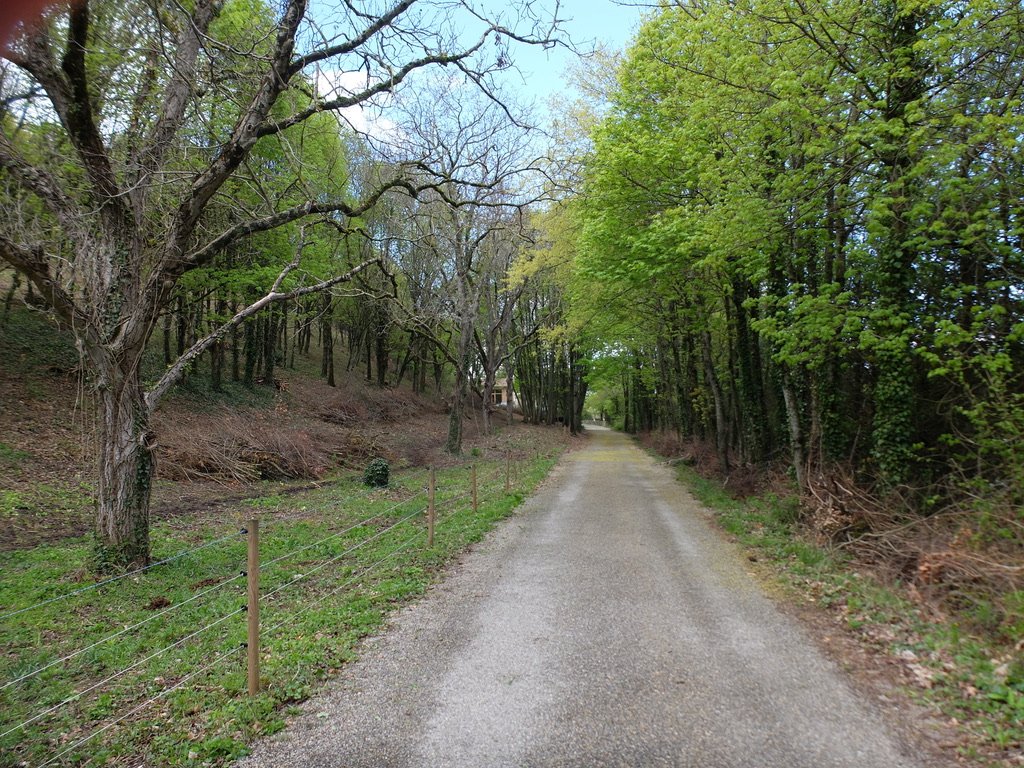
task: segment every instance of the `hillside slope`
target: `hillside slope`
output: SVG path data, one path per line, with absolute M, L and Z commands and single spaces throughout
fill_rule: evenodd
M 280 489 L 307 487 L 348 469 L 360 471 L 372 457 L 384 457 L 396 468 L 447 464 L 451 459 L 441 451 L 449 418 L 442 399 L 417 395 L 404 388 L 377 388 L 339 367 L 339 387 L 329 387 L 318 377 L 319 359 L 299 360 L 296 370 L 280 369 L 276 388 L 228 383 L 220 394 L 209 391 L 201 374 L 195 375 L 160 405 L 154 420 L 158 443 L 158 480 L 153 499 L 153 517 L 214 514 L 226 503 L 260 495 L 268 481 Z M 0 519 L 0 549 L 22 548 L 89 532 L 92 522 L 96 428 L 94 400 L 70 338 L 53 327 L 44 315 L 29 308 L 15 306 L 0 333 Z M 468 412 L 464 450 L 468 454 L 521 453 L 567 440 L 560 429 L 506 424 L 502 413 L 494 435 L 482 435 L 476 410 Z

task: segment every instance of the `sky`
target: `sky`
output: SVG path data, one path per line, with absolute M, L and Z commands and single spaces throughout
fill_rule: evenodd
M 581 54 L 601 45 L 613 51 L 625 49 L 637 30 L 644 10 L 652 7 L 649 0 L 561 0 L 558 13 L 563 22 L 560 37 L 567 37 Z M 533 102 L 542 114 L 545 110 L 558 111 L 559 94 L 566 94 L 566 101 L 574 100 L 569 74 L 578 62 L 578 55 L 561 44 L 547 50 L 540 46 L 514 43 L 508 53 L 516 67 L 503 73 L 504 85 L 522 102 Z M 393 130 L 394 124 L 383 114 L 372 108 L 355 107 L 341 112 L 355 128 L 383 138 Z M 326 69 L 316 75 L 321 95 L 333 96 L 335 87 L 346 93 L 366 86 L 366 74 L 361 71 L 334 71 Z M 330 31 L 329 14 L 336 0 L 315 0 L 311 5 L 311 15 L 323 29 Z M 509 8 L 509 0 L 477 0 L 473 3 L 490 18 L 500 18 Z M 534 0 L 538 9 L 553 12 L 556 0 Z M 470 25 L 465 37 L 470 41 L 479 31 L 479 26 Z
M 589 49 L 595 43 L 602 43 L 612 49 L 621 50 L 627 45 L 639 26 L 643 8 L 618 4 L 612 0 L 562 0 L 559 15 L 566 20 L 564 27 L 570 37 L 581 51 Z M 567 78 L 576 56 L 561 46 L 546 52 L 538 46 L 517 46 L 512 53 L 512 58 L 522 73 L 522 79 L 514 73 L 509 74 L 513 83 L 526 95 L 534 97 L 542 107 L 551 96 L 570 90 Z M 631 3 L 637 0 L 624 0 Z

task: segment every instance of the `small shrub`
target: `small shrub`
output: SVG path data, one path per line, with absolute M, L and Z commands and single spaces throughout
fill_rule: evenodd
M 387 461 L 382 458 L 375 458 L 369 463 L 364 471 L 363 478 L 366 485 L 374 487 L 385 487 L 389 485 L 390 467 Z

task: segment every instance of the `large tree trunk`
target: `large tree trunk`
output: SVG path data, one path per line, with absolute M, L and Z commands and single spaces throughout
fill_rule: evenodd
M 265 313 L 263 320 L 263 336 L 262 340 L 263 350 L 263 368 L 262 381 L 265 386 L 274 387 L 274 382 L 276 358 L 277 322 L 273 308 Z
M 408 369 L 409 364 L 413 361 L 416 349 L 416 335 L 415 331 L 411 331 L 409 341 L 406 347 L 406 351 L 398 367 L 395 384 L 396 388 L 400 387 Z M 417 390 L 416 387 L 417 383 L 416 378 L 416 369 L 414 364 L 412 380 L 412 387 L 414 394 Z
M 173 361 L 171 350 L 172 318 L 169 307 L 164 313 L 163 318 L 163 335 L 162 344 L 164 363 L 165 367 L 170 365 Z
M 875 240 L 877 275 L 879 319 L 872 330 L 878 337 L 875 364 L 878 374 L 874 394 L 875 410 L 872 427 L 873 455 L 883 482 L 890 486 L 908 482 L 916 453 L 914 446 L 915 406 L 920 388 L 915 380 L 914 353 L 907 319 L 914 316 L 913 289 L 918 248 L 912 237 L 916 202 L 928 194 L 921 189 L 921 180 L 913 174 L 915 159 L 921 155 L 911 142 L 917 104 L 926 92 L 927 57 L 917 51 L 921 31 L 930 23 L 923 11 L 916 9 L 896 16 L 891 29 L 893 49 L 885 53 L 902 64 L 889 82 L 886 103 L 882 115 L 887 126 L 895 124 L 902 126 L 897 139 L 877 143 L 888 203 L 875 214 Z
M 515 397 L 514 390 L 514 367 L 511 355 L 506 364 L 506 422 L 510 427 L 513 423 L 513 406 Z
M 792 378 L 789 372 L 784 372 L 783 377 L 782 390 L 787 414 L 792 462 L 799 491 L 803 492 L 806 486 L 806 478 L 805 473 L 806 459 L 803 436 L 801 426 L 798 399 L 793 387 Z
M 129 361 L 122 366 L 110 361 L 97 368 L 101 378 L 99 383 L 101 430 L 98 454 L 99 474 L 96 523 L 97 564 L 100 569 L 146 565 L 149 559 L 149 517 L 151 488 L 155 473 L 154 440 L 150 425 L 150 417 L 137 371 Z M 126 360 L 134 360 L 137 356 L 129 355 Z
M 484 435 L 491 435 L 491 425 L 490 412 L 496 378 L 496 372 L 487 367 L 482 388 L 481 404 L 482 424 L 482 430 Z
M 375 336 L 374 352 L 376 359 L 376 385 L 380 388 L 384 388 L 387 383 L 387 374 L 389 367 L 390 348 L 389 339 L 389 330 L 385 322 L 377 328 Z
M 241 350 L 240 335 L 238 326 L 234 326 L 231 330 L 230 335 L 231 341 L 232 381 L 238 383 L 241 379 L 240 354 Z M 230 315 L 234 316 L 237 306 L 236 301 L 232 298 L 228 306 Z
M 570 434 L 574 436 L 578 434 L 577 419 L 576 420 L 577 406 L 577 391 L 575 377 L 575 351 L 572 345 L 568 345 L 566 366 L 567 370 L 566 405 L 565 423 L 568 425 Z
M 460 322 L 461 327 L 458 341 L 455 371 L 455 381 L 453 392 L 448 434 L 444 450 L 451 455 L 460 455 L 462 450 L 463 421 L 469 386 L 468 376 L 470 359 L 470 341 L 472 333 L 472 318 L 464 316 Z
M 324 294 L 323 299 L 321 327 L 322 355 L 321 375 L 325 378 L 328 385 L 332 387 L 336 387 L 335 372 L 333 326 L 332 297 L 328 294 Z

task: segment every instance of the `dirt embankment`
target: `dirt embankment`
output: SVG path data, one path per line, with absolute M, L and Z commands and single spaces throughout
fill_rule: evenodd
M 441 399 L 417 395 L 404 388 L 377 388 L 356 380 L 341 380 L 339 387 L 330 387 L 312 375 L 282 369 L 275 387 L 257 386 L 252 392 L 236 385 L 220 396 L 186 386 L 161 405 L 153 421 L 158 443 L 158 475 L 152 510 L 154 518 L 218 516 L 237 503 L 262 494 L 265 482 L 275 481 L 274 493 L 300 492 L 345 470 L 361 470 L 372 457 L 384 457 L 395 467 L 442 466 L 454 460 L 442 451 L 449 417 Z M 45 367 L 25 359 L 0 368 L 0 546 L 0 550 L 28 547 L 86 533 L 91 529 L 97 428 L 94 399 L 73 359 L 62 359 Z M 560 429 L 522 425 L 518 417 L 510 428 L 503 413 L 494 413 L 492 435 L 483 434 L 480 413 L 466 414 L 464 450 L 467 455 L 552 448 L 568 439 Z

